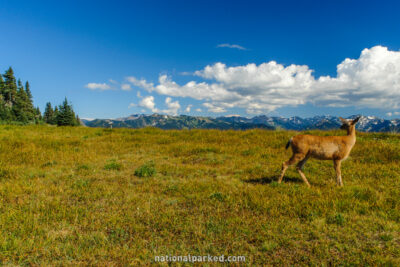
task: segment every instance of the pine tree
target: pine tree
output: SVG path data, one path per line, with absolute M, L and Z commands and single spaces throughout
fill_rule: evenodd
M 16 81 L 12 67 L 9 67 L 9 68 L 5 73 L 3 76 L 4 78 L 4 99 L 7 105 L 12 106 L 14 103 L 15 105 L 15 100 L 17 93 L 17 86 Z
M 34 110 L 35 118 L 35 123 L 37 124 L 43 121 L 43 120 L 40 109 L 38 108 L 40 107 L 36 107 Z
M 55 113 L 52 107 L 50 102 L 49 101 L 46 105 L 46 107 L 43 116 L 44 122 L 50 124 L 55 124 Z
M 60 126 L 75 126 L 76 124 L 76 120 L 74 112 L 71 105 L 68 102 L 67 98 L 65 98 L 64 102 L 59 106 L 59 110 L 57 116 L 57 125 Z
M 80 120 L 73 110 L 72 105 L 69 104 L 66 97 L 64 101 L 61 105 L 57 106 L 53 109 L 51 103 L 47 103 L 45 111 L 42 117 L 39 107 L 34 108 L 32 94 L 30 89 L 30 85 L 28 81 L 25 84 L 25 89 L 20 79 L 16 80 L 12 67 L 10 67 L 2 76 L 0 73 L 0 121 L 12 122 L 16 121 L 26 123 L 41 123 L 43 120 L 47 123 L 57 125 L 72 125 L 70 126 L 80 125 Z
M 3 121 L 12 121 L 12 115 L 10 107 L 7 105 L 3 98 L 3 96 L 1 96 L 0 99 L 0 120 Z
M 59 112 L 59 110 L 57 106 L 55 106 L 54 111 L 53 119 L 53 123 L 51 124 L 57 125 L 57 120 Z
M 14 103 L 12 107 L 13 114 L 17 121 L 23 122 L 26 123 L 29 121 L 34 119 L 34 115 L 29 104 L 29 99 L 23 86 L 21 80 L 18 80 L 18 86 L 17 93 L 15 97 Z
M 25 90 L 31 102 L 32 102 L 33 97 L 31 92 L 30 89 L 30 85 L 28 81 L 26 81 L 25 86 Z
M 3 78 L 3 77 L 0 73 L 0 94 L 3 99 L 4 93 L 4 88 L 5 84 Z
M 12 116 L 10 107 L 7 104 L 5 100 L 5 83 L 3 79 L 3 77 L 0 73 L 0 120 L 4 121 L 8 121 L 12 120 Z

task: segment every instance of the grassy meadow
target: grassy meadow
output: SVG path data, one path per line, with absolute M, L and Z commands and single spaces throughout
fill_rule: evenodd
M 246 265 L 400 265 L 400 135 L 388 134 L 358 133 L 357 142 L 349 158 L 341 164 L 344 187 L 338 189 L 332 162 L 310 159 L 305 166 L 304 171 L 312 187 L 307 189 L 294 167 L 289 168 L 282 184 L 275 183 L 282 163 L 290 157 L 292 151 L 283 149 L 289 138 L 298 133 L 291 131 L 248 130 L 244 131 L 131 129 L 103 129 L 78 127 L 22 126 L 1 125 L 0 131 L 0 265 L 62 265 L 131 266 L 153 264 L 155 255 L 242 255 L 246 257 Z M 310 131 L 318 135 L 344 135 L 344 131 Z

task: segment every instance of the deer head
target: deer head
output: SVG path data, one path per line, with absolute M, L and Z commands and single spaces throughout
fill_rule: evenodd
M 355 132 L 355 126 L 358 121 L 359 121 L 360 117 L 358 117 L 355 119 L 351 121 L 346 120 L 341 117 L 338 118 L 341 120 L 342 124 L 340 128 L 347 131 L 347 134 L 352 134 L 350 133 Z

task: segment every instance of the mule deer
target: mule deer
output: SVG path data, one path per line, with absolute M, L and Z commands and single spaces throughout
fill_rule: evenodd
M 310 157 L 323 160 L 333 160 L 334 166 L 336 173 L 337 183 L 339 186 L 343 186 L 341 174 L 341 161 L 347 158 L 356 141 L 356 134 L 355 125 L 358 121 L 360 117 L 357 118 L 351 121 L 348 121 L 340 117 L 339 118 L 342 122 L 341 129 L 347 130 L 347 136 L 326 136 L 300 135 L 295 136 L 291 138 L 286 145 L 286 149 L 291 146 L 293 153 L 292 157 L 282 165 L 282 171 L 278 181 L 280 184 L 288 167 L 298 162 L 297 167 L 296 168 L 306 185 L 310 187 L 310 185 L 306 177 L 302 171 L 306 162 Z

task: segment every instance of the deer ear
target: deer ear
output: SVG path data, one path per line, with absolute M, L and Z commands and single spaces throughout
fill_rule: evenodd
M 343 124 L 348 124 L 348 121 L 344 119 L 341 117 L 339 117 L 339 118 Z
M 359 121 L 360 117 L 358 117 L 352 121 L 351 124 L 353 125 L 357 123 Z

